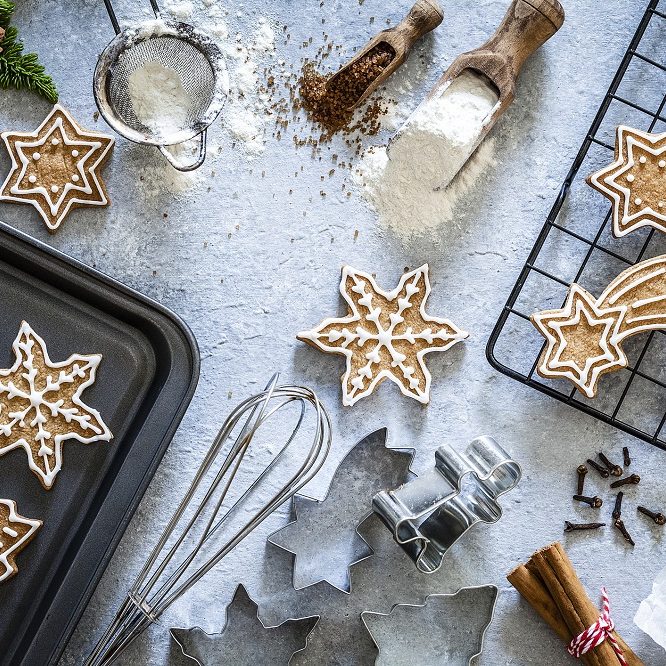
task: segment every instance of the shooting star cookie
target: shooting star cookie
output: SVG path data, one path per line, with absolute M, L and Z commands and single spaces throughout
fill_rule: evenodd
M 603 374 L 626 367 L 629 363 L 621 346 L 628 337 L 650 330 L 666 329 L 666 254 L 639 263 L 624 271 L 613 280 L 598 299 L 577 284 L 571 285 L 563 308 L 539 312 L 531 316 L 531 321 L 546 340 L 547 344 L 538 361 L 537 370 L 542 377 L 569 379 L 581 393 L 590 398 L 596 396 L 599 379 Z
M 328 353 L 346 356 L 346 370 L 342 377 L 343 405 L 350 406 L 371 393 L 378 384 L 388 378 L 398 385 L 402 393 L 425 404 L 429 401 L 431 377 L 423 358 L 428 353 L 446 350 L 469 335 L 446 319 L 430 316 L 425 312 L 425 305 L 431 290 L 427 264 L 415 270 L 403 274 L 397 287 L 391 293 L 381 290 L 371 275 L 347 266 L 343 267 L 340 292 L 348 307 L 347 316 L 325 319 L 316 329 L 299 333 L 296 338 Z

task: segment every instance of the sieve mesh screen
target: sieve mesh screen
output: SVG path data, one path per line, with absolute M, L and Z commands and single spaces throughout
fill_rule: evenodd
M 110 70 L 107 80 L 107 91 L 108 101 L 112 111 L 118 117 L 128 126 L 151 140 L 156 138 L 155 129 L 144 125 L 135 114 L 129 92 L 129 76 L 148 62 L 156 62 L 177 72 L 186 93 L 191 101 L 182 130 L 195 127 L 205 116 L 213 100 L 215 92 L 215 73 L 206 55 L 186 40 L 172 36 L 154 36 L 154 37 L 129 45 L 122 53 Z

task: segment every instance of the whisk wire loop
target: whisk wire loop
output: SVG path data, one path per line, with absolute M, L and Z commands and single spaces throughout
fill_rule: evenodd
M 214 567 L 281 505 L 287 501 L 310 481 L 323 465 L 331 446 L 331 424 L 330 417 L 314 392 L 304 387 L 277 384 L 279 377 L 276 373 L 263 391 L 243 401 L 230 413 L 213 441 L 181 502 L 165 527 L 159 539 L 109 626 L 86 661 L 86 666 L 108 666 L 131 644 L 133 640 Z M 254 440 L 257 431 L 285 408 L 295 403 L 300 407 L 297 420 L 286 440 L 235 501 L 226 506 L 226 500 L 237 484 L 243 461 Z M 216 544 L 215 539 L 230 523 L 231 517 L 245 505 L 249 497 L 259 488 L 282 461 L 303 427 L 309 408 L 314 409 L 314 434 L 306 454 L 298 466 L 263 505 L 252 513 L 249 519 L 221 544 Z M 219 458 L 230 440 L 232 445 L 220 463 Z M 204 555 L 204 549 L 215 545 L 214 553 Z M 212 477 L 206 487 L 203 482 Z

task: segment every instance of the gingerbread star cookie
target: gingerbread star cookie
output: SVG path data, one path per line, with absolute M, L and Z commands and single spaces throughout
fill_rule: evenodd
M 55 363 L 50 360 L 44 340 L 35 333 L 28 323 L 23 322 L 12 347 L 16 358 L 12 368 L 0 370 L 0 456 L 20 447 L 26 451 L 30 468 L 47 490 L 51 488 L 62 465 L 62 446 L 64 441 L 74 439 L 84 443 L 112 440 L 112 434 L 97 411 L 84 403 L 81 398 L 82 392 L 95 381 L 96 371 L 102 357 L 98 354 L 84 356 L 76 353 L 64 361 Z
M 531 316 L 531 321 L 546 340 L 546 345 L 538 361 L 537 370 L 542 377 L 567 379 L 586 397 L 593 398 L 596 394 L 600 377 L 606 373 L 627 367 L 628 361 L 623 348 L 624 341 L 630 337 L 651 330 L 666 330 L 666 254 L 639 263 L 620 273 L 596 300 L 588 291 L 576 284 L 572 284 L 562 309 L 542 311 Z
M 18 514 L 15 501 L 0 498 L 0 582 L 6 581 L 19 572 L 15 560 L 17 554 L 25 548 L 34 537 L 36 532 L 42 526 L 42 521 L 24 518 Z
M 662 231 L 666 231 L 666 133 L 652 134 L 623 126 L 618 126 L 616 136 L 615 159 L 613 163 L 588 177 L 586 182 L 612 201 L 613 233 L 616 237 L 621 237 L 640 227 L 651 226 Z
M 349 406 L 371 393 L 377 385 L 387 378 L 396 383 L 403 394 L 426 404 L 429 400 L 431 376 L 424 362 L 424 356 L 430 352 L 444 351 L 469 335 L 446 319 L 430 316 L 425 312 L 425 304 L 431 290 L 427 264 L 403 275 L 397 287 L 391 293 L 381 290 L 371 275 L 347 266 L 343 267 L 340 292 L 348 307 L 347 316 L 325 319 L 315 330 L 298 333 L 297 338 L 325 352 L 346 356 L 346 370 L 342 377 L 343 404 Z
M 11 159 L 12 167 L 0 191 L 0 201 L 6 201 L 30 204 L 38 210 L 50 232 L 55 232 L 71 209 L 84 206 L 107 206 L 109 202 L 104 183 L 99 172 L 109 156 L 114 144 L 113 138 L 103 134 L 83 130 L 62 106 L 56 105 L 38 129 L 31 133 L 3 132 L 2 136 Z

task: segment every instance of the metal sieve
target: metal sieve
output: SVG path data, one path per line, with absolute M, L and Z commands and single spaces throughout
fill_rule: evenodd
M 94 73 L 93 92 L 100 113 L 108 124 L 120 135 L 136 143 L 157 146 L 172 166 L 181 171 L 195 170 L 204 162 L 206 153 L 206 130 L 220 113 L 229 90 L 228 74 L 223 55 L 211 37 L 187 23 L 163 21 L 156 0 L 149 0 L 156 20 L 146 21 L 121 31 L 111 0 L 104 0 L 116 36 L 101 53 Z M 177 127 L 157 127 L 146 124 L 137 116 L 130 94 L 130 76 L 148 63 L 157 63 L 177 73 L 188 101 Z M 198 148 L 193 161 L 187 162 L 166 147 L 180 144 L 194 138 L 198 138 Z

